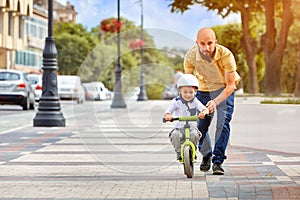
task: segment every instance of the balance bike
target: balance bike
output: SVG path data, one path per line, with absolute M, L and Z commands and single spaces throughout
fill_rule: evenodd
M 186 121 L 186 123 L 184 126 L 185 141 L 184 142 L 181 146 L 181 160 L 179 160 L 184 166 L 184 171 L 185 175 L 189 178 L 192 178 L 194 173 L 194 163 L 196 155 L 196 149 L 195 145 L 191 142 L 190 137 L 190 126 L 188 122 L 191 121 L 198 121 L 200 117 L 196 116 L 181 116 L 183 117 L 172 118 L 171 122 L 176 120 L 181 121 Z M 164 124 L 166 122 L 165 117 L 163 120 Z

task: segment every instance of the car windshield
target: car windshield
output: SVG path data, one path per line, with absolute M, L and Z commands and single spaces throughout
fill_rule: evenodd
M 20 78 L 20 74 L 11 72 L 0 72 L 0 81 L 6 81 L 15 80 L 19 80 Z
M 39 80 L 39 78 L 37 77 L 30 76 L 28 77 L 32 85 L 33 84 L 37 84 Z
M 93 85 L 86 86 L 85 84 L 86 89 L 89 90 L 97 90 L 97 87 Z
M 76 83 L 77 79 L 77 77 L 71 76 L 59 76 L 57 77 L 58 79 L 58 84 L 67 85 L 74 85 Z

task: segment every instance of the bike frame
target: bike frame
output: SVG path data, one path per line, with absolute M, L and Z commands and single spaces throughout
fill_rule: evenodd
M 175 118 L 172 120 L 186 121 L 186 124 L 184 126 L 185 137 L 185 141 L 182 145 L 181 148 L 181 158 L 183 159 L 179 161 L 182 162 L 184 161 L 184 149 L 186 146 L 190 146 L 192 150 L 192 161 L 196 160 L 195 159 L 196 153 L 196 149 L 195 145 L 191 142 L 190 137 L 190 125 L 187 123 L 190 121 L 198 121 L 199 117 L 197 116 L 186 116 L 182 117 Z

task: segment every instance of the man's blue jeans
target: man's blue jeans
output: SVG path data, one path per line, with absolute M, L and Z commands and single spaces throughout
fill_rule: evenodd
M 201 138 L 198 145 L 199 150 L 204 157 L 211 157 L 213 154 L 212 162 L 221 164 L 226 158 L 225 151 L 229 140 L 230 132 L 230 123 L 234 109 L 234 91 L 227 99 L 222 102 L 217 106 L 217 110 L 211 115 L 199 120 L 198 124 L 198 128 L 202 134 Z M 219 95 L 224 89 L 224 88 L 219 89 L 219 90 L 211 92 L 204 92 L 198 91 L 196 97 L 206 106 L 207 102 Z M 217 120 L 215 138 L 215 143 L 213 151 L 212 150 L 211 142 L 208 130 L 214 115 L 217 114 Z

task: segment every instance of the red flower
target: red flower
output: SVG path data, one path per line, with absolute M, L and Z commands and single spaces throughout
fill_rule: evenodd
M 131 49 L 138 49 L 144 47 L 146 44 L 143 40 L 139 39 L 134 39 L 130 41 L 129 46 Z
M 121 30 L 122 24 L 123 23 L 119 22 L 116 18 L 107 18 L 109 19 L 105 19 L 100 22 L 100 30 L 102 30 L 104 32 L 109 32 L 113 33 Z

